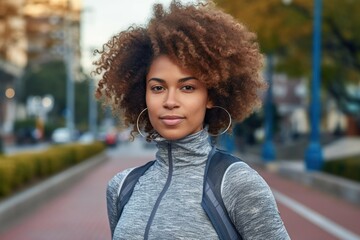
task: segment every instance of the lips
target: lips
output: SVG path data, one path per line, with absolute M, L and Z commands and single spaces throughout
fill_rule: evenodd
M 160 119 L 162 122 L 164 124 L 168 126 L 174 126 L 180 123 L 184 120 L 184 117 L 179 116 L 167 115 L 168 116 L 164 116 L 160 117 Z

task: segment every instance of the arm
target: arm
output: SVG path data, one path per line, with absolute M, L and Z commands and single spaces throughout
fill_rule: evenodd
M 224 203 L 230 217 L 243 239 L 290 239 L 280 216 L 278 210 L 274 197 L 269 187 L 265 181 L 256 171 L 252 169 L 246 164 L 242 162 L 237 162 L 239 163 L 232 164 L 224 175 L 222 185 L 221 192 Z
M 107 206 L 107 210 L 110 227 L 112 237 L 113 236 L 116 226 L 120 217 L 119 215 L 118 208 L 118 198 L 120 189 L 125 178 L 131 170 L 132 169 L 128 169 L 124 171 L 117 174 L 108 182 L 106 194 Z

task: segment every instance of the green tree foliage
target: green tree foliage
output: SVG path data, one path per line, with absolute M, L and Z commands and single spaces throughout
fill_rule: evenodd
M 215 0 L 218 6 L 245 24 L 251 30 L 256 32 L 263 52 L 276 55 L 277 61 L 276 67 L 277 71 L 286 73 L 291 76 L 303 76 L 311 78 L 312 70 L 313 16 L 314 0 L 294 0 L 290 1 L 278 0 Z M 344 113 L 359 117 L 360 98 L 347 91 L 348 86 L 354 85 L 359 87 L 360 81 L 360 13 L 360 0 L 327 0 L 323 2 L 322 21 L 322 87 L 335 98 Z
M 25 75 L 23 79 L 23 85 L 21 91 L 21 100 L 24 104 L 29 96 L 40 96 L 42 97 L 48 94 L 52 95 L 54 99 L 54 107 L 52 111 L 53 116 L 61 116 L 66 108 L 66 74 L 65 67 L 64 63 L 60 61 L 51 62 L 40 65 L 36 65 L 27 68 Z
M 291 75 L 309 75 L 311 70 L 312 33 L 313 25 L 313 6 L 314 0 L 293 0 L 288 4 L 284 4 L 282 0 L 216 0 L 217 4 L 240 21 L 246 24 L 249 28 L 257 33 L 262 48 L 265 53 L 273 52 L 279 57 L 278 69 Z M 340 65 L 343 78 L 350 82 L 359 79 L 360 65 L 360 28 L 360 1 L 354 0 L 346 0 L 342 1 L 332 0 L 327 0 L 323 2 L 323 24 L 322 28 L 323 64 L 326 69 L 336 69 L 337 72 Z M 325 73 L 323 77 L 326 80 L 333 80 L 331 75 Z
M 54 99 L 54 108 L 49 114 L 49 118 L 55 122 L 64 125 L 65 121 L 66 97 L 66 71 L 64 63 L 60 61 L 55 61 L 31 67 L 28 68 L 23 78 L 21 92 L 21 102 L 26 103 L 27 98 L 30 96 L 40 96 L 42 97 L 48 94 L 52 95 Z M 89 94 L 88 81 L 81 81 L 79 82 L 75 82 L 75 119 L 77 126 L 81 125 L 82 128 L 86 127 L 88 114 L 88 106 Z

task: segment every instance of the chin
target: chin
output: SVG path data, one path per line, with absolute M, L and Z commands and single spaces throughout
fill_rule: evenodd
M 168 129 L 164 131 L 158 131 L 159 134 L 164 138 L 168 140 L 173 141 L 181 139 L 189 135 L 190 133 L 185 132 L 176 130 L 177 129 Z
M 187 136 L 188 135 L 184 135 L 170 134 L 162 134 L 164 135 L 160 135 L 167 140 L 174 141 L 181 139 Z
M 164 131 L 158 131 L 158 132 L 161 136 L 167 140 L 174 141 L 181 139 L 182 139 L 197 132 L 202 130 L 202 129 L 192 132 L 194 131 L 180 131 L 177 129 L 168 129 Z

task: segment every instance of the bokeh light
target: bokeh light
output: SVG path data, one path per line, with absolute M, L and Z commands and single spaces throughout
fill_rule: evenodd
M 12 99 L 15 95 L 15 90 L 12 88 L 7 88 L 5 92 L 5 96 L 9 99 Z

